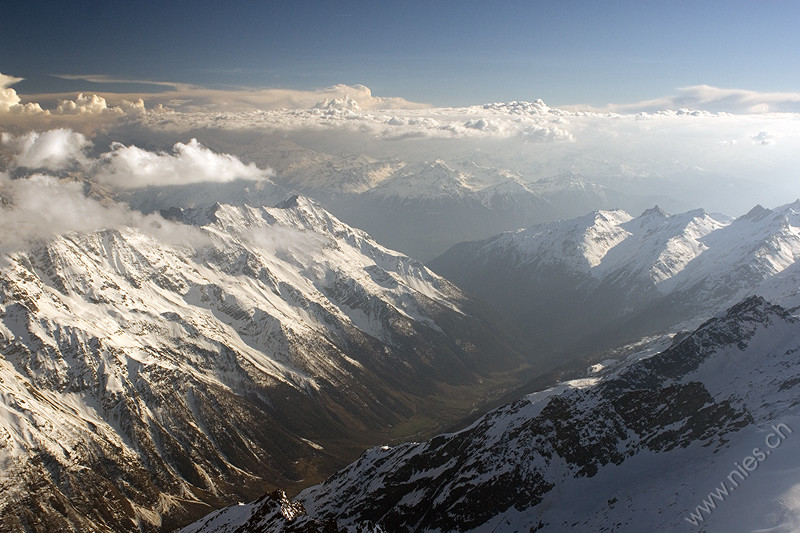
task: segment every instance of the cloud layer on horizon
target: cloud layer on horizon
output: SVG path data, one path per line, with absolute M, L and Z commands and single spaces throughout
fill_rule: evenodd
M 433 106 L 396 97 L 375 96 L 369 88 L 360 84 L 351 85 L 341 84 L 314 90 L 259 88 L 212 89 L 183 83 L 143 80 L 119 80 L 103 76 L 83 76 L 61 75 L 64 79 L 83 80 L 96 84 L 116 84 L 121 83 L 150 85 L 165 90 L 146 93 L 97 92 L 93 94 L 77 93 L 33 94 L 20 97 L 11 86 L 23 79 L 0 73 L 0 113 L 13 107 L 14 113 L 31 112 L 43 112 L 42 107 L 52 109 L 56 115 L 78 110 L 117 113 L 138 107 L 140 112 L 145 101 L 152 110 L 164 106 L 183 113 L 202 112 L 237 112 L 258 110 L 309 109 L 322 102 L 352 100 L 362 110 L 427 109 Z M 574 110 L 627 113 L 652 112 L 684 109 L 747 114 L 782 112 L 800 112 L 800 92 L 764 92 L 699 84 L 676 89 L 676 94 L 629 103 L 612 103 L 600 108 L 580 104 L 566 105 L 562 109 Z
M 98 92 L 84 97 L 85 92 L 78 94 L 77 101 L 73 100 L 75 93 L 32 94 L 21 97 L 10 87 L 23 79 L 0 74 L 0 86 L 9 93 L 6 98 L 9 106 L 13 103 L 21 105 L 22 100 L 35 105 L 53 108 L 56 115 L 78 107 L 90 108 L 86 102 L 78 102 L 85 99 L 101 100 L 102 104 L 96 109 L 103 112 L 106 108 L 125 109 L 146 102 L 151 109 L 166 107 L 183 113 L 204 112 L 233 112 L 259 110 L 300 109 L 310 108 L 321 102 L 327 102 L 350 100 L 357 102 L 358 107 L 365 110 L 418 109 L 429 108 L 428 104 L 412 102 L 400 97 L 388 97 L 374 96 L 369 88 L 360 84 L 351 85 L 339 84 L 315 90 L 264 88 L 212 89 L 185 84 L 162 82 L 142 82 L 166 88 L 162 92 L 139 93 Z M 85 79 L 89 81 L 110 83 L 116 81 L 100 77 L 65 76 L 70 79 Z M 136 80 L 125 80 L 132 84 Z
M 798 195 L 796 149 L 800 144 L 800 113 L 773 111 L 790 109 L 800 98 L 794 93 L 771 94 L 697 86 L 680 90 L 675 96 L 606 109 L 552 108 L 540 100 L 447 108 L 422 107 L 401 100 L 376 97 L 364 86 L 338 86 L 318 91 L 215 91 L 183 86 L 138 100 L 132 95 L 59 95 L 48 110 L 20 99 L 10 87 L 17 78 L 1 76 L 6 111 L 0 105 L 0 133 L 5 133 L 1 147 L 11 165 L 44 170 L 80 166 L 93 181 L 118 189 L 204 182 L 222 183 L 237 179 L 268 181 L 272 168 L 282 169 L 298 158 L 365 156 L 385 161 L 418 162 L 442 159 L 455 163 L 472 162 L 487 167 L 512 170 L 530 181 L 572 172 L 604 184 L 631 186 L 646 194 L 679 193 L 668 179 L 677 175 L 752 180 L 762 196 L 742 198 L 741 204 L 718 201 L 722 194 L 685 195 L 695 205 L 736 213 L 751 200 L 770 204 L 781 194 Z M 88 146 L 78 138 L 112 147 L 108 152 L 84 162 Z M 147 138 L 148 150 L 136 146 Z
M 737 114 L 792 113 L 800 113 L 800 93 L 792 92 L 761 92 L 749 90 L 721 88 L 707 85 L 696 85 L 678 89 L 675 95 L 627 104 L 611 104 L 607 105 L 607 110 L 623 113 L 654 112 L 668 110 L 690 109 Z

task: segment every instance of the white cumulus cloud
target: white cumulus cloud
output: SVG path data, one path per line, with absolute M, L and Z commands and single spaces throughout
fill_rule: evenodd
M 19 104 L 20 99 L 15 90 L 10 87 L 10 86 L 22 80 L 21 78 L 17 78 L 0 73 L 0 112 L 8 112 L 11 107 Z
M 181 185 L 203 182 L 230 182 L 238 179 L 251 180 L 264 180 L 269 178 L 271 171 L 259 169 L 254 163 L 246 164 L 233 155 L 216 153 L 201 145 L 195 138 L 186 143 L 179 142 L 174 145 L 172 154 L 161 152 L 151 152 L 135 146 L 126 146 L 119 143 L 112 144 L 111 151 L 102 155 L 98 168 L 94 174 L 94 179 L 100 183 L 123 189 L 128 189 L 155 186 Z
M 21 99 L 11 85 L 23 80 L 22 79 L 0 73 L 0 113 L 25 114 L 36 114 L 45 113 L 38 103 L 21 104 Z
M 146 111 L 143 99 L 139 98 L 132 102 L 124 100 L 118 105 L 114 106 L 109 106 L 105 98 L 96 94 L 90 95 L 79 93 L 75 100 L 64 99 L 60 101 L 54 113 L 60 115 L 100 115 L 104 114 L 120 116 L 127 115 L 135 115 L 142 114 Z

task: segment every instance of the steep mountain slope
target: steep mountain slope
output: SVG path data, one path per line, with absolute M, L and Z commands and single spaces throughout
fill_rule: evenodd
M 415 432 L 465 414 L 492 389 L 510 381 L 505 373 L 521 364 L 517 348 L 479 316 L 477 308 L 452 285 L 412 259 L 379 246 L 365 233 L 348 227 L 309 200 L 297 196 L 272 209 L 217 205 L 205 210 L 173 210 L 169 215 L 187 224 L 168 223 L 150 231 L 119 229 L 58 236 L 36 247 L 6 256 L 0 266 L 0 471 L 0 529 L 32 531 L 130 531 L 168 529 L 226 503 L 254 497 L 270 487 L 307 485 L 353 459 L 369 442 L 402 434 L 398 425 L 412 421 Z
M 508 311 L 516 322 L 530 330 L 535 340 L 555 350 L 591 345 L 606 347 L 657 332 L 684 322 L 691 325 L 751 293 L 759 294 L 762 286 L 800 257 L 800 204 L 796 203 L 771 210 L 758 207 L 731 223 L 698 210 L 671 216 L 656 207 L 635 218 L 622 211 L 598 211 L 577 219 L 534 226 L 524 230 L 502 234 L 484 241 L 461 243 L 429 263 L 432 268 L 468 291 Z
M 800 363 L 800 322 L 784 309 L 752 296 L 658 354 L 640 354 L 603 374 L 558 385 L 495 410 L 463 430 L 424 442 L 372 448 L 353 464 L 317 486 L 304 490 L 293 503 L 278 492 L 251 504 L 225 509 L 185 529 L 184 533 L 341 530 L 364 531 L 665 531 L 705 525 L 708 531 L 793 531 L 800 522 L 800 501 L 797 482 L 800 416 Z

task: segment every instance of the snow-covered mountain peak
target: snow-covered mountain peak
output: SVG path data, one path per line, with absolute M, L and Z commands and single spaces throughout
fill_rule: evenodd
M 275 207 L 282 209 L 289 209 L 307 205 L 312 201 L 298 195 L 293 195 L 285 200 L 275 205 Z
M 484 298 L 501 308 L 511 309 L 522 325 L 534 318 L 541 329 L 538 338 L 551 339 L 554 322 L 552 308 L 580 322 L 585 329 L 596 328 L 595 338 L 610 338 L 616 326 L 622 338 L 633 328 L 641 335 L 650 335 L 684 320 L 686 330 L 720 308 L 752 294 L 765 294 L 779 304 L 798 305 L 800 283 L 800 217 L 791 206 L 771 210 L 758 206 L 748 214 L 732 221 L 699 209 L 673 215 L 652 208 L 634 219 L 614 212 L 594 212 L 576 219 L 531 227 L 525 230 L 455 247 L 430 263 L 435 269 L 467 290 Z
M 387 198 L 414 199 L 424 200 L 428 199 L 447 198 L 459 199 L 471 194 L 473 188 L 469 183 L 469 176 L 465 173 L 450 166 L 443 161 L 437 160 L 432 162 L 406 165 L 388 179 L 384 180 L 369 191 L 370 195 Z
M 443 202 L 466 202 L 466 206 L 473 206 L 469 202 L 479 202 L 485 207 L 500 208 L 501 204 L 495 205 L 495 197 L 504 196 L 507 202 L 538 203 L 542 206 L 547 205 L 547 201 L 534 191 L 520 174 L 506 169 L 484 167 L 468 161 L 457 165 L 440 160 L 429 162 L 405 165 L 368 192 L 370 196 L 395 199 L 403 203 L 411 199 L 425 202 L 432 201 L 439 204 Z
M 566 173 L 564 174 L 540 179 L 529 184 L 533 190 L 542 193 L 561 191 L 567 191 L 580 192 L 589 190 L 602 189 L 602 187 L 598 185 L 590 183 L 584 179 L 581 175 L 572 173 Z
M 319 102 L 312 107 L 312 110 L 324 111 L 330 113 L 341 112 L 343 111 L 357 113 L 361 112 L 361 107 L 356 100 L 347 95 L 343 98 L 332 98 Z
M 590 267 L 597 267 L 609 251 L 628 237 L 629 233 L 620 226 L 624 223 L 630 221 L 632 217 L 624 211 L 618 210 L 600 210 L 586 216 L 587 224 L 582 236 L 580 248 Z
M 752 208 L 752 209 L 742 216 L 737 218 L 736 220 L 745 221 L 753 221 L 753 222 L 761 220 L 768 215 L 773 212 L 769 209 L 765 208 L 759 204 L 758 204 Z
M 645 211 L 640 217 L 621 222 L 619 227 L 627 233 L 595 266 L 593 276 L 600 278 L 610 276 L 620 280 L 626 277 L 639 278 L 651 282 L 661 291 L 667 291 L 671 289 L 670 281 L 708 248 L 703 239 L 709 234 L 725 225 L 711 217 L 701 209 L 675 215 L 669 215 L 657 207 Z
M 162 210 L 162 215 L 168 218 L 200 227 L 214 228 L 227 234 L 240 235 L 254 228 L 264 228 L 283 225 L 319 233 L 349 233 L 367 236 L 363 232 L 347 226 L 337 219 L 318 204 L 306 196 L 294 195 L 271 207 L 253 207 L 246 205 L 235 205 L 216 203 L 210 207 Z
M 594 225 L 600 224 L 617 225 L 628 221 L 632 219 L 632 216 L 622 209 L 612 209 L 608 210 L 597 210 L 587 215 L 587 218 L 594 221 Z
M 496 103 L 484 104 L 482 107 L 483 110 L 489 110 L 501 112 L 505 114 L 516 115 L 530 115 L 535 116 L 548 114 L 552 112 L 561 113 L 561 111 L 552 109 L 540 98 L 533 102 L 521 101 L 515 101 L 504 103 Z
M 396 159 L 377 159 L 364 155 L 334 156 L 309 151 L 303 158 L 291 161 L 279 168 L 276 180 L 289 189 L 303 192 L 318 197 L 339 193 L 357 195 L 369 190 L 402 168 L 406 164 Z
M 186 209 L 175 215 L 181 220 L 197 225 L 213 239 L 216 256 L 229 258 L 233 266 L 242 262 L 234 257 L 258 258 L 258 262 L 269 265 L 277 261 L 284 261 L 291 265 L 274 266 L 270 268 L 300 268 L 303 274 L 320 284 L 316 289 L 324 291 L 333 276 L 340 274 L 357 279 L 363 276 L 359 270 L 374 271 L 371 278 L 378 272 L 392 282 L 412 291 L 418 291 L 456 311 L 451 298 L 460 299 L 457 289 L 414 259 L 380 245 L 364 232 L 346 225 L 313 200 L 301 195 L 295 195 L 273 207 L 238 206 L 219 204 L 203 209 Z M 392 294 L 391 287 L 378 282 L 373 289 L 381 294 Z M 412 306 L 403 303 L 398 309 L 416 316 Z
M 476 245 L 486 247 L 485 253 L 501 254 L 508 253 L 514 254 L 514 264 L 524 264 L 531 261 L 544 265 L 563 265 L 572 272 L 589 273 L 592 268 L 598 265 L 607 252 L 627 237 L 628 233 L 621 227 L 622 223 L 629 221 L 632 217 L 623 210 L 598 210 L 576 219 L 540 224 L 518 231 L 505 233 Z
M 788 230 L 793 227 L 800 227 L 800 200 L 799 200 L 792 203 L 772 209 L 775 215 L 781 222 L 785 230 Z
M 286 261 L 317 282 L 317 289 L 325 291 L 332 278 L 340 274 L 353 279 L 359 279 L 361 270 L 380 272 L 393 283 L 388 286 L 378 283 L 371 289 L 382 295 L 394 294 L 392 287 L 421 292 L 426 296 L 453 309 L 451 298 L 458 297 L 458 291 L 447 281 L 433 273 L 416 260 L 381 246 L 364 232 L 344 224 L 314 201 L 304 196 L 295 195 L 273 207 L 262 207 L 219 205 L 214 208 L 210 223 L 202 228 L 221 241 L 216 246 L 228 249 L 232 236 L 242 240 L 232 242 L 235 248 L 242 246 L 268 263 L 276 260 Z M 419 317 L 423 316 L 409 303 L 398 304 L 398 311 Z M 396 294 L 392 299 L 406 297 Z
M 776 208 L 773 211 L 790 214 L 788 213 L 795 214 L 800 213 L 800 199 L 798 199 L 793 202 Z
M 267 207 L 260 209 L 263 213 L 262 218 L 270 222 L 274 221 L 279 223 L 296 225 L 310 230 L 328 232 L 336 234 L 349 233 L 361 233 L 366 239 L 366 234 L 344 224 L 313 200 L 305 196 L 295 195 L 273 207 Z
M 648 218 L 652 217 L 657 218 L 665 218 L 669 216 L 666 212 L 661 209 L 657 204 L 655 206 L 644 211 L 640 216 L 640 218 Z

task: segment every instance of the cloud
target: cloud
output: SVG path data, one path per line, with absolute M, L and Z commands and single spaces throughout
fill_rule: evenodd
M 226 90 L 211 89 L 179 83 L 119 80 L 97 76 L 60 76 L 70 79 L 85 79 L 94 83 L 138 83 L 166 89 L 162 91 L 142 93 L 124 93 L 99 91 L 91 97 L 102 99 L 107 107 L 125 109 L 128 104 L 142 100 L 150 109 L 165 107 L 184 113 L 205 112 L 234 112 L 287 109 L 309 109 L 317 105 L 326 106 L 353 106 L 361 110 L 420 109 L 431 107 L 426 104 L 416 103 L 397 97 L 374 96 L 369 88 L 361 84 L 351 85 L 339 84 L 315 90 L 273 89 L 258 89 L 246 88 Z M 63 101 L 73 101 L 74 94 L 38 94 L 25 96 L 31 101 L 56 103 Z
M 243 231 L 243 237 L 264 251 L 277 256 L 281 256 L 287 252 L 299 251 L 304 252 L 310 252 L 331 246 L 333 242 L 331 238 L 313 231 L 305 231 L 301 229 L 288 226 L 276 225 L 266 227 L 259 227 L 249 228 Z
M 9 253 L 26 249 L 35 244 L 61 234 L 72 232 L 87 232 L 105 229 L 120 229 L 134 227 L 169 244 L 177 245 L 188 244 L 196 247 L 210 244 L 210 240 L 199 229 L 165 220 L 157 214 L 146 215 L 133 211 L 123 204 L 105 199 L 101 201 L 86 195 L 89 189 L 84 181 L 61 179 L 43 174 L 35 174 L 26 178 L 11 179 L 6 173 L 0 173 L 0 252 Z
M 765 131 L 761 131 L 752 137 L 752 139 L 756 144 L 765 145 L 775 144 L 774 136 L 769 133 L 770 132 Z
M 26 103 L 11 86 L 23 79 L 0 73 L 0 127 L 11 128 L 24 131 L 30 129 L 54 129 L 60 127 L 68 128 L 90 134 L 106 129 L 121 119 L 140 117 L 148 113 L 156 113 L 165 111 L 159 106 L 147 111 L 142 97 L 128 99 L 115 94 L 113 106 L 101 95 L 87 95 L 80 93 L 73 97 L 69 95 L 47 95 L 25 96 Z M 44 109 L 39 100 L 51 102 L 53 109 Z
M 307 91 L 284 89 L 267 89 L 223 91 L 198 88 L 188 88 L 177 91 L 162 103 L 179 110 L 194 111 L 231 111 L 293 109 L 307 109 L 324 102 L 341 102 L 350 107 L 354 105 L 363 110 L 415 109 L 428 108 L 428 105 L 409 101 L 398 97 L 386 97 L 374 96 L 369 88 L 361 84 L 353 85 L 338 84 L 327 88 Z M 164 93 L 158 97 L 170 96 L 170 93 Z
M 204 182 L 229 182 L 236 179 L 268 179 L 274 166 L 280 173 L 300 161 L 310 161 L 308 178 L 318 184 L 339 183 L 346 161 L 372 159 L 379 169 L 439 159 L 458 164 L 467 162 L 514 172 L 529 181 L 573 172 L 611 188 L 649 196 L 682 196 L 688 208 L 702 206 L 735 214 L 757 198 L 743 194 L 740 205 L 675 183 L 695 185 L 707 176 L 716 176 L 721 184 L 745 179 L 757 183 L 758 201 L 767 205 L 781 202 L 786 191 L 796 198 L 798 165 L 794 148 L 800 143 L 799 117 L 800 95 L 793 93 L 764 93 L 699 85 L 684 88 L 667 97 L 601 109 L 548 107 L 542 100 L 489 104 L 458 108 L 432 108 L 397 99 L 378 97 L 362 85 L 338 85 L 314 91 L 271 89 L 217 91 L 198 87 L 161 84 L 163 92 L 148 94 L 47 95 L 42 104 L 51 110 L 35 117 L 0 112 L 0 128 L 19 133 L 24 124 L 38 124 L 37 130 L 50 130 L 59 127 L 82 133 L 96 145 L 117 141 L 108 153 L 81 166 L 88 178 L 119 189 Z M 20 96 L 3 93 L 8 109 L 37 96 Z M 55 159 L 42 168 L 52 169 L 79 161 Z M 5 75 L 2 87 L 8 87 L 16 79 Z M 8 161 L 25 160 L 20 149 Z M 96 82 L 134 81 L 95 77 Z M 299 187 L 302 177 L 295 173 L 292 185 Z M 334 163 L 328 168 L 313 162 L 329 160 Z M 147 139 L 149 151 L 139 148 L 141 139 Z M 691 176 L 676 182 L 674 176 Z
M 2 184 L 2 191 L 13 207 L 12 211 L 19 218 L 9 225 L 3 224 L 4 227 L 12 227 L 26 235 L 46 235 L 71 231 L 84 231 L 103 227 L 120 225 L 130 220 L 124 208 L 110 209 L 93 199 L 86 197 L 84 183 L 79 181 L 70 181 L 42 174 L 35 174 L 29 177 L 13 180 L 6 178 Z M 58 205 L 58 209 L 53 208 L 54 202 Z
M 96 84 L 109 84 L 109 88 L 120 83 L 131 85 L 146 85 L 162 90 L 148 93 L 120 93 L 116 92 L 35 94 L 20 96 L 10 86 L 22 79 L 0 73 L 0 126 L 12 126 L 19 129 L 51 129 L 57 127 L 66 127 L 88 134 L 108 131 L 120 122 L 150 116 L 157 120 L 161 117 L 181 127 L 195 114 L 203 115 L 195 120 L 203 126 L 216 115 L 223 119 L 233 113 L 253 113 L 280 110 L 309 110 L 313 108 L 317 115 L 355 116 L 372 111 L 422 109 L 430 106 L 399 98 L 375 96 L 369 88 L 361 84 L 349 85 L 340 84 L 318 90 L 258 89 L 245 88 L 226 90 L 209 89 L 185 84 L 157 81 L 122 80 L 100 75 L 90 76 L 58 76 L 68 79 L 89 81 Z
M 484 131 L 497 131 L 501 128 L 494 121 L 486 120 L 484 117 L 479 119 L 471 119 L 464 123 L 464 127 L 477 130 Z
M 4 113 L 23 114 L 35 114 L 44 113 L 39 104 L 33 103 L 21 104 L 21 99 L 11 85 L 23 80 L 22 79 L 0 73 L 0 114 Z
M 572 142 L 573 137 L 564 118 L 573 114 L 543 106 L 515 102 L 512 108 L 497 105 L 460 108 L 397 109 L 388 110 L 364 110 L 352 99 L 324 101 L 306 109 L 289 109 L 266 111 L 171 113 L 155 114 L 142 117 L 141 124 L 152 130 L 181 132 L 199 130 L 242 131 L 262 132 L 266 130 L 316 132 L 336 131 L 335 135 L 346 132 L 368 135 L 376 139 L 395 141 L 402 140 L 427 139 L 457 140 L 462 139 L 496 139 L 519 138 L 529 142 Z M 525 114 L 520 113 L 521 108 L 530 109 Z
M 95 84 L 110 84 L 141 85 L 156 88 L 165 88 L 171 90 L 179 90 L 182 88 L 191 88 L 191 85 L 171 82 L 131 79 L 133 78 L 119 78 L 103 74 L 81 75 L 58 74 L 53 76 L 55 77 L 67 80 L 78 81 L 86 81 Z
M 82 134 L 61 128 L 42 132 L 32 131 L 17 137 L 4 132 L 0 137 L 3 144 L 10 146 L 14 152 L 12 160 L 17 167 L 23 167 L 31 169 L 44 169 L 55 171 L 66 169 L 78 165 L 86 165 L 88 161 L 84 151 L 91 146 L 91 142 Z
M 190 183 L 209 182 L 223 183 L 239 179 L 250 180 L 266 180 L 273 173 L 269 170 L 262 170 L 252 163 L 246 165 L 235 156 L 228 154 L 218 154 L 202 146 L 195 138 L 185 144 L 180 142 L 174 145 L 172 154 L 151 152 L 134 146 L 128 146 L 118 143 L 113 143 L 109 152 L 102 155 L 98 167 L 93 174 L 93 179 L 100 183 L 122 189 L 128 189 L 152 186 L 185 185 Z
M 677 94 L 665 97 L 628 104 L 616 105 L 609 105 L 607 109 L 618 112 L 653 112 L 663 110 L 674 110 L 687 109 L 740 114 L 787 113 L 800 113 L 800 93 L 792 92 L 761 92 L 739 89 L 728 89 L 715 87 L 707 85 L 696 85 L 678 89 Z
M 110 107 L 105 98 L 95 94 L 89 96 L 79 93 L 75 100 L 64 99 L 60 101 L 54 113 L 58 115 L 88 115 L 135 116 L 144 114 L 146 111 L 143 98 L 139 98 L 133 102 L 122 100 L 119 105 Z
M 186 143 L 175 143 L 171 153 L 147 151 L 134 145 L 127 146 L 118 142 L 112 143 L 109 151 L 96 158 L 89 158 L 85 153 L 93 144 L 84 134 L 63 128 L 59 128 L 42 132 L 32 131 L 16 136 L 6 132 L 0 134 L 2 145 L 10 148 L 9 167 L 16 175 L 23 175 L 26 170 L 45 170 L 49 171 L 80 170 L 82 175 L 95 182 L 118 189 L 132 189 L 151 186 L 170 186 L 197 183 L 225 183 L 240 179 L 259 181 L 268 180 L 273 173 L 271 169 L 260 169 L 253 163 L 246 164 L 231 154 L 217 153 L 201 145 L 195 138 Z
M 22 78 L 17 78 L 0 73 L 0 112 L 8 112 L 11 107 L 19 105 L 20 99 L 15 90 L 9 87 L 12 85 L 22 80 Z
M 382 97 L 373 95 L 369 88 L 361 84 L 353 85 L 338 84 L 333 86 L 316 90 L 265 89 L 215 90 L 196 87 L 185 87 L 173 92 L 166 92 L 155 95 L 139 95 L 177 110 L 187 112 L 206 111 L 229 112 L 261 110 L 296 109 L 308 109 L 319 105 L 323 110 L 337 107 L 364 110 L 416 109 L 431 107 L 426 104 L 416 103 L 397 97 Z
M 131 138 L 154 135 L 161 140 L 190 131 L 209 146 L 223 147 L 225 152 L 246 157 L 260 166 L 278 168 L 278 184 L 283 173 L 291 174 L 290 187 L 302 187 L 303 179 L 323 189 L 326 183 L 340 183 L 350 157 L 360 154 L 378 162 L 410 164 L 442 159 L 456 166 L 465 162 L 515 172 L 527 182 L 572 173 L 626 194 L 675 200 L 673 210 L 703 207 L 732 214 L 751 208 L 754 200 L 770 206 L 800 195 L 795 179 L 799 169 L 794 148 L 800 141 L 797 113 L 736 114 L 683 109 L 628 113 L 549 108 L 544 102 L 516 102 L 456 108 L 360 110 L 345 101 L 306 109 L 213 113 L 168 113 L 143 117 Z M 299 162 L 311 160 L 305 176 L 284 170 Z M 333 162 L 331 166 L 316 165 L 315 160 Z
M 86 197 L 84 183 L 77 181 L 68 181 L 41 174 L 36 174 L 27 178 L 11 179 L 6 175 L 0 174 L 0 194 L 3 200 L 0 209 L 0 241 L 5 252 L 24 248 L 36 241 L 49 238 L 54 235 L 74 231 L 85 231 L 129 225 L 133 222 L 134 214 L 120 204 L 104 205 L 93 199 Z

